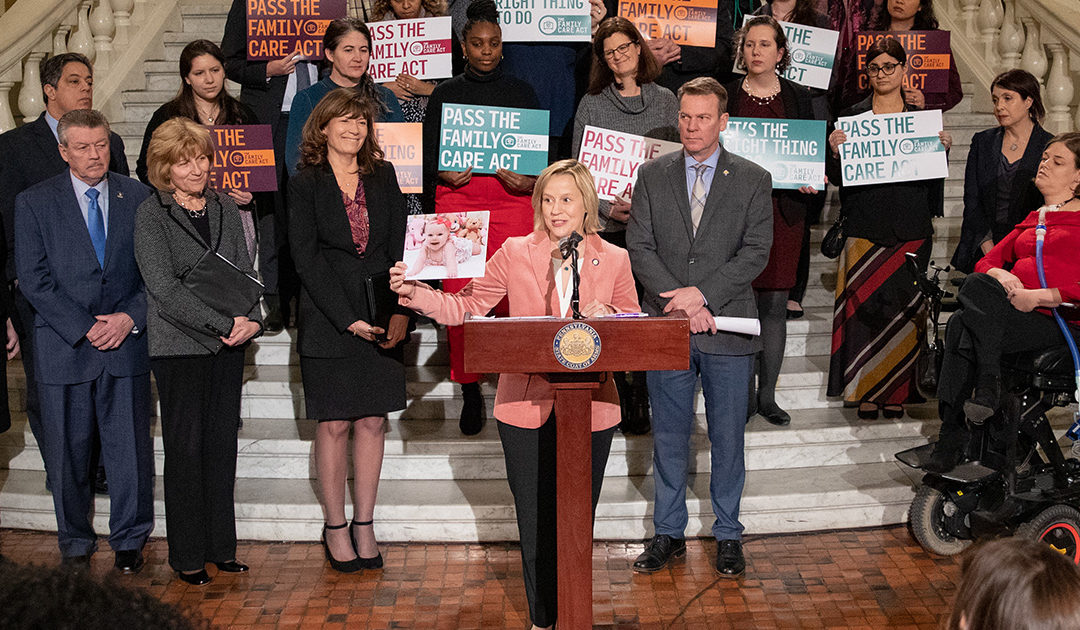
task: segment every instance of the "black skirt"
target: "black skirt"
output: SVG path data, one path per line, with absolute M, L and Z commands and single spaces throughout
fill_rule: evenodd
M 300 363 L 305 396 L 307 417 L 318 421 L 347 420 L 373 416 L 384 416 L 389 412 L 404 409 L 406 405 L 405 376 L 403 361 L 403 343 L 389 350 L 385 350 L 372 343 L 369 352 L 343 358 L 326 358 L 301 356 Z

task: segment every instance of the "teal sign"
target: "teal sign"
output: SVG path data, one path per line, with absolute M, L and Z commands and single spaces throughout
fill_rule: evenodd
M 438 169 L 442 171 L 462 172 L 472 168 L 472 173 L 494 173 L 501 168 L 520 174 L 538 175 L 548 164 L 549 111 L 455 104 L 444 104 L 441 117 Z
M 826 122 L 810 120 L 746 118 L 731 117 L 722 138 L 724 148 L 757 164 L 771 172 L 773 189 L 797 189 L 807 185 L 823 191 L 825 180 L 825 158 Z

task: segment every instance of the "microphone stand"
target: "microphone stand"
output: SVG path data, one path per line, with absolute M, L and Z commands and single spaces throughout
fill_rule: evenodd
M 578 265 L 579 255 L 577 246 L 575 244 L 571 249 L 572 294 L 571 299 L 571 306 L 573 319 L 577 320 L 584 319 L 579 309 L 579 301 L 580 303 L 579 290 L 580 278 Z

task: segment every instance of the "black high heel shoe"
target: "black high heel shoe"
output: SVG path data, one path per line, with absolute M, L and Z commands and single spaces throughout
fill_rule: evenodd
M 214 562 L 213 564 L 217 567 L 219 571 L 230 573 L 241 573 L 249 571 L 249 566 L 248 566 L 233 559 L 225 562 Z
M 332 569 L 342 573 L 353 573 L 359 571 L 363 568 L 358 557 L 345 561 L 341 561 L 334 558 L 329 548 L 326 538 L 326 534 L 327 530 L 338 530 L 347 527 L 347 523 L 341 523 L 343 524 L 332 526 L 324 524 L 322 535 L 322 542 L 327 560 L 328 560 Z
M 965 416 L 969 422 L 978 425 L 982 424 L 995 413 L 999 405 L 1001 386 L 1000 377 L 995 376 L 979 376 L 972 398 L 964 402 L 963 408 Z
M 357 552 L 357 559 L 363 569 L 381 569 L 384 565 L 383 558 L 380 551 L 375 557 L 360 557 L 355 537 L 352 538 L 354 548 Z M 352 520 L 350 530 L 350 537 L 352 533 L 351 527 L 355 527 L 372 526 L 374 521 L 370 520 L 362 522 Z
M 188 573 L 177 571 L 177 577 L 188 584 L 196 586 L 206 585 L 212 580 L 204 568 L 203 569 L 193 573 Z

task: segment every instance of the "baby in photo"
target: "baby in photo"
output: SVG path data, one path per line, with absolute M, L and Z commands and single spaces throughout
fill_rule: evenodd
M 452 231 L 451 223 L 447 218 L 439 217 L 425 221 L 422 238 L 422 242 L 417 259 L 409 269 L 407 275 L 414 276 L 422 272 L 428 266 L 441 266 L 445 268 L 446 277 L 450 278 L 457 277 L 458 264 L 466 262 L 472 254 L 473 244 L 470 240 L 457 237 Z

